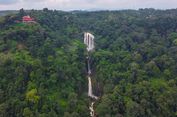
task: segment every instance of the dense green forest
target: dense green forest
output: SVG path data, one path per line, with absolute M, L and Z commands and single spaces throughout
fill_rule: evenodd
M 19 13 L 0 17 L 0 117 L 89 117 L 89 106 L 90 100 L 87 95 L 86 60 L 86 48 L 83 42 L 83 32 L 88 31 L 95 35 L 96 46 L 95 50 L 92 54 L 92 71 L 94 72 L 92 77 L 94 90 L 94 94 L 100 97 L 95 106 L 95 110 L 98 117 L 173 117 L 177 116 L 177 14 L 177 9 L 165 10 L 144 9 L 136 10 L 108 11 L 96 11 L 92 12 L 80 11 L 64 12 L 45 8 L 41 10 L 24 11 L 22 8 Z M 24 15 L 29 15 L 34 18 L 37 23 L 28 23 L 14 22 L 20 21 Z

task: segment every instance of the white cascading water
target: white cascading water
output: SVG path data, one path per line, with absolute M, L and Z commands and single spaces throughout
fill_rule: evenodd
M 99 98 L 97 96 L 93 95 L 92 90 L 92 84 L 91 79 L 88 75 L 88 96 L 92 98 L 97 100 Z
M 87 46 L 87 51 L 89 52 L 93 50 L 94 48 L 94 36 L 91 34 L 87 32 L 85 33 L 84 34 L 84 44 L 88 45 Z
M 91 75 L 90 62 L 89 52 L 92 52 L 94 48 L 94 36 L 92 34 L 88 33 L 84 33 L 84 44 L 86 44 L 87 45 L 88 57 L 86 57 L 87 59 L 87 63 L 88 67 L 87 65 L 88 75 L 88 96 L 92 98 L 93 99 L 97 100 L 99 98 L 93 94 L 92 89 L 92 83 L 90 75 Z M 93 117 L 95 116 L 94 107 L 94 103 L 96 102 L 92 102 L 89 108 L 90 110 L 90 116 Z
M 93 105 L 94 107 L 94 102 L 92 102 L 89 108 L 90 110 L 90 116 L 93 117 L 94 117 L 95 113 L 94 114 L 94 109 Z

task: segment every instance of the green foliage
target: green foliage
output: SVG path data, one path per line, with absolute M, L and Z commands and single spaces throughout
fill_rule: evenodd
M 177 45 L 177 40 L 176 38 L 173 42 L 176 47 Z
M 38 103 L 38 102 L 40 98 L 37 94 L 37 89 L 33 89 L 29 91 L 26 93 L 26 100 L 34 103 Z
M 83 40 L 83 32 L 89 31 L 95 35 L 95 51 L 93 52 L 91 61 L 93 88 L 94 93 L 101 98 L 94 105 L 97 115 L 101 117 L 175 117 L 177 114 L 177 54 L 177 35 L 176 30 L 177 21 L 176 10 L 162 10 L 146 9 L 134 10 L 112 11 L 86 12 L 74 11 L 73 12 L 53 11 L 46 8 L 40 11 L 36 10 L 26 11 L 22 8 L 18 14 L 8 15 L 0 18 L 0 116 L 5 117 L 84 117 L 89 117 L 89 99 L 86 94 L 87 92 L 87 86 L 85 58 L 87 54 Z M 22 16 L 29 15 L 35 19 L 37 23 L 16 23 L 15 20 L 21 21 Z
M 32 112 L 29 108 L 24 108 L 23 112 L 23 116 L 26 117 L 33 117 L 34 116 Z

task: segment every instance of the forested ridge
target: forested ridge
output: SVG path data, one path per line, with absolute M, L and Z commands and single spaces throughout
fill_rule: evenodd
M 49 10 L 45 8 L 42 10 L 31 10 L 25 11 L 22 9 L 16 14 L 7 15 L 0 18 L 0 117 L 89 117 L 89 99 L 87 95 L 86 60 L 86 48 L 83 42 L 83 32 L 88 31 L 95 35 L 95 50 L 92 54 L 91 66 L 93 73 L 92 80 L 94 92 L 100 98 L 94 106 L 97 117 L 173 117 L 177 116 L 177 28 L 177 9 L 165 10 L 146 9 L 114 11 L 95 11 L 91 12 L 83 11 L 74 11 L 68 12 L 53 10 Z M 15 22 L 21 20 L 24 15 L 29 15 L 34 18 L 37 23 L 29 23 Z

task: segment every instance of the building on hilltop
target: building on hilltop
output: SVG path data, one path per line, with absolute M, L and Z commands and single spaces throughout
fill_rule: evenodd
M 22 21 L 24 23 L 36 23 L 34 20 L 34 18 L 32 18 L 28 15 L 29 16 L 23 16 Z

